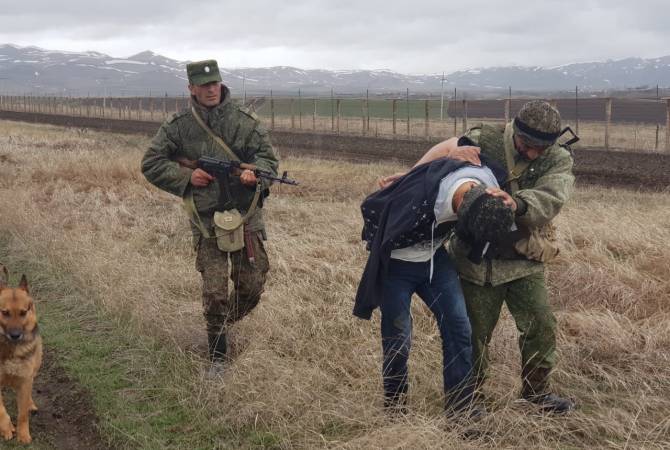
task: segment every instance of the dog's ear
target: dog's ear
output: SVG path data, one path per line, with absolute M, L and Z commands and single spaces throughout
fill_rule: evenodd
M 19 283 L 19 288 L 23 290 L 27 293 L 29 292 L 27 279 L 25 275 L 26 274 L 23 274 Z
M 0 289 L 4 288 L 7 286 L 8 276 L 8 271 L 6 267 L 2 264 L 0 264 L 0 269 L 1 267 L 0 274 Z

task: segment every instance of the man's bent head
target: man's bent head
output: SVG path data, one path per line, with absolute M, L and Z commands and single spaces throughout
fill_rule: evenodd
M 514 222 L 514 214 L 511 208 L 505 205 L 502 198 L 494 197 L 486 192 L 486 188 L 481 185 L 475 185 L 469 191 L 465 193 L 462 201 L 457 211 L 460 229 L 465 231 L 472 241 L 497 243 L 509 233 Z
M 517 150 L 521 156 L 528 160 L 534 160 L 542 154 L 544 150 L 554 144 L 560 135 L 561 127 L 561 119 L 559 111 L 547 102 L 539 100 L 536 100 L 525 103 L 515 118 L 513 123 L 514 131 L 514 143 Z

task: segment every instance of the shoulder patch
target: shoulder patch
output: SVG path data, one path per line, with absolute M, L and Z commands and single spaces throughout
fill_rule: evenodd
M 255 112 L 250 109 L 250 108 L 244 106 L 240 106 L 239 109 L 242 113 L 256 121 L 258 121 L 260 120 Z
M 481 130 L 486 129 L 487 129 L 491 131 L 499 132 L 500 133 L 504 133 L 506 125 L 507 124 L 485 124 L 483 123 L 470 129 L 472 130 L 479 129 Z
M 574 154 L 571 148 L 569 147 L 565 147 L 561 145 L 555 147 L 557 147 L 557 159 L 565 159 L 567 158 L 574 159 Z
M 189 113 L 189 109 L 185 109 L 178 112 L 172 113 L 168 119 L 167 118 L 167 123 L 171 123 L 180 118 L 183 117 Z

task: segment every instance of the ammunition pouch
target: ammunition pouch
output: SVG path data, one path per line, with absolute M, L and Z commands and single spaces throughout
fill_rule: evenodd
M 554 260 L 559 253 L 559 249 L 557 239 L 557 228 L 550 222 L 539 228 L 527 229 L 523 230 L 523 237 L 514 243 L 514 247 L 517 253 L 524 256 L 528 259 L 545 263 Z
M 244 218 L 237 209 L 232 209 L 221 212 L 215 212 L 213 218 L 214 226 L 214 230 L 218 248 L 224 252 L 233 252 L 241 250 L 245 246 L 244 229 Z

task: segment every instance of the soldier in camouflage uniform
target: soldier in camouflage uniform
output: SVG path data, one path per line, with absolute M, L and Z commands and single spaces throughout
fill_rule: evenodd
M 159 188 L 182 198 L 191 211 L 191 225 L 196 253 L 196 268 L 202 275 L 202 298 L 208 337 L 209 357 L 214 362 L 221 363 L 226 355 L 226 326 L 244 317 L 258 304 L 269 268 L 268 258 L 263 245 L 265 231 L 261 207 L 253 209 L 252 204 L 257 183 L 261 183 L 260 189 L 266 194 L 271 182 L 257 179 L 253 171 L 244 170 L 239 177 L 231 176 L 224 180 L 215 178 L 201 169 L 192 169 L 181 165 L 174 160 L 181 158 L 196 160 L 203 155 L 230 161 L 229 156 L 197 122 L 193 114 L 198 114 L 209 128 L 222 139 L 242 162 L 251 163 L 276 175 L 278 163 L 268 136 L 255 114 L 232 102 L 229 89 L 222 82 L 217 63 L 214 59 L 187 64 L 187 72 L 191 97 L 191 108 L 175 113 L 161 125 L 142 161 L 141 169 L 147 180 Z M 247 254 L 247 248 L 232 252 L 222 252 L 217 245 L 213 230 L 213 216 L 215 211 L 227 210 L 235 207 L 243 214 L 251 209 L 252 213 L 244 225 L 247 232 L 246 246 L 253 251 Z M 229 290 L 229 277 L 234 287 Z M 248 258 L 248 254 L 253 254 L 254 258 Z
M 574 184 L 573 159 L 568 150 L 555 143 L 561 132 L 560 113 L 546 101 L 531 101 L 524 105 L 514 120 L 503 129 L 484 125 L 470 130 L 465 136 L 484 153 L 492 156 L 505 163 L 511 175 L 506 190 L 489 190 L 492 194 L 502 197 L 515 212 L 517 226 L 527 235 L 542 236 L 530 244 L 536 248 L 522 256 L 518 252 L 522 246 L 516 245 L 517 255 L 509 259 L 503 257 L 486 260 L 477 266 L 467 259 L 467 245 L 456 237 L 449 245 L 458 265 L 473 332 L 473 355 L 479 386 L 484 382 L 488 361 L 487 348 L 499 317 L 502 303 L 506 303 L 519 331 L 522 371 L 522 397 L 549 412 L 566 412 L 574 408 L 573 402 L 550 392 L 548 384 L 550 373 L 556 363 L 556 321 L 548 305 L 544 274 L 544 263 L 557 253 L 551 241 L 551 221 L 558 214 L 570 195 Z
M 544 263 L 557 254 L 551 222 L 569 198 L 574 182 L 572 170 L 573 160 L 570 152 L 556 142 L 561 133 L 560 113 L 546 101 L 531 101 L 524 105 L 515 119 L 504 127 L 482 125 L 471 129 L 460 139 L 453 138 L 437 146 L 437 150 L 424 156 L 421 162 L 448 155 L 458 147 L 462 153 L 467 150 L 464 144 L 478 147 L 480 152 L 495 159 L 506 167 L 510 175 L 505 190 L 490 188 L 486 191 L 500 197 L 515 211 L 515 222 L 524 239 L 512 244 L 512 249 L 477 264 L 469 260 L 470 245 L 456 235 L 449 241 L 449 250 L 459 270 L 473 333 L 473 358 L 477 384 L 480 389 L 486 377 L 488 361 L 487 348 L 498 320 L 503 302 L 507 304 L 520 333 L 519 340 L 522 369 L 522 398 L 539 405 L 544 410 L 551 412 L 565 412 L 574 408 L 574 402 L 549 392 L 549 375 L 556 363 L 556 321 L 548 305 L 544 276 Z

